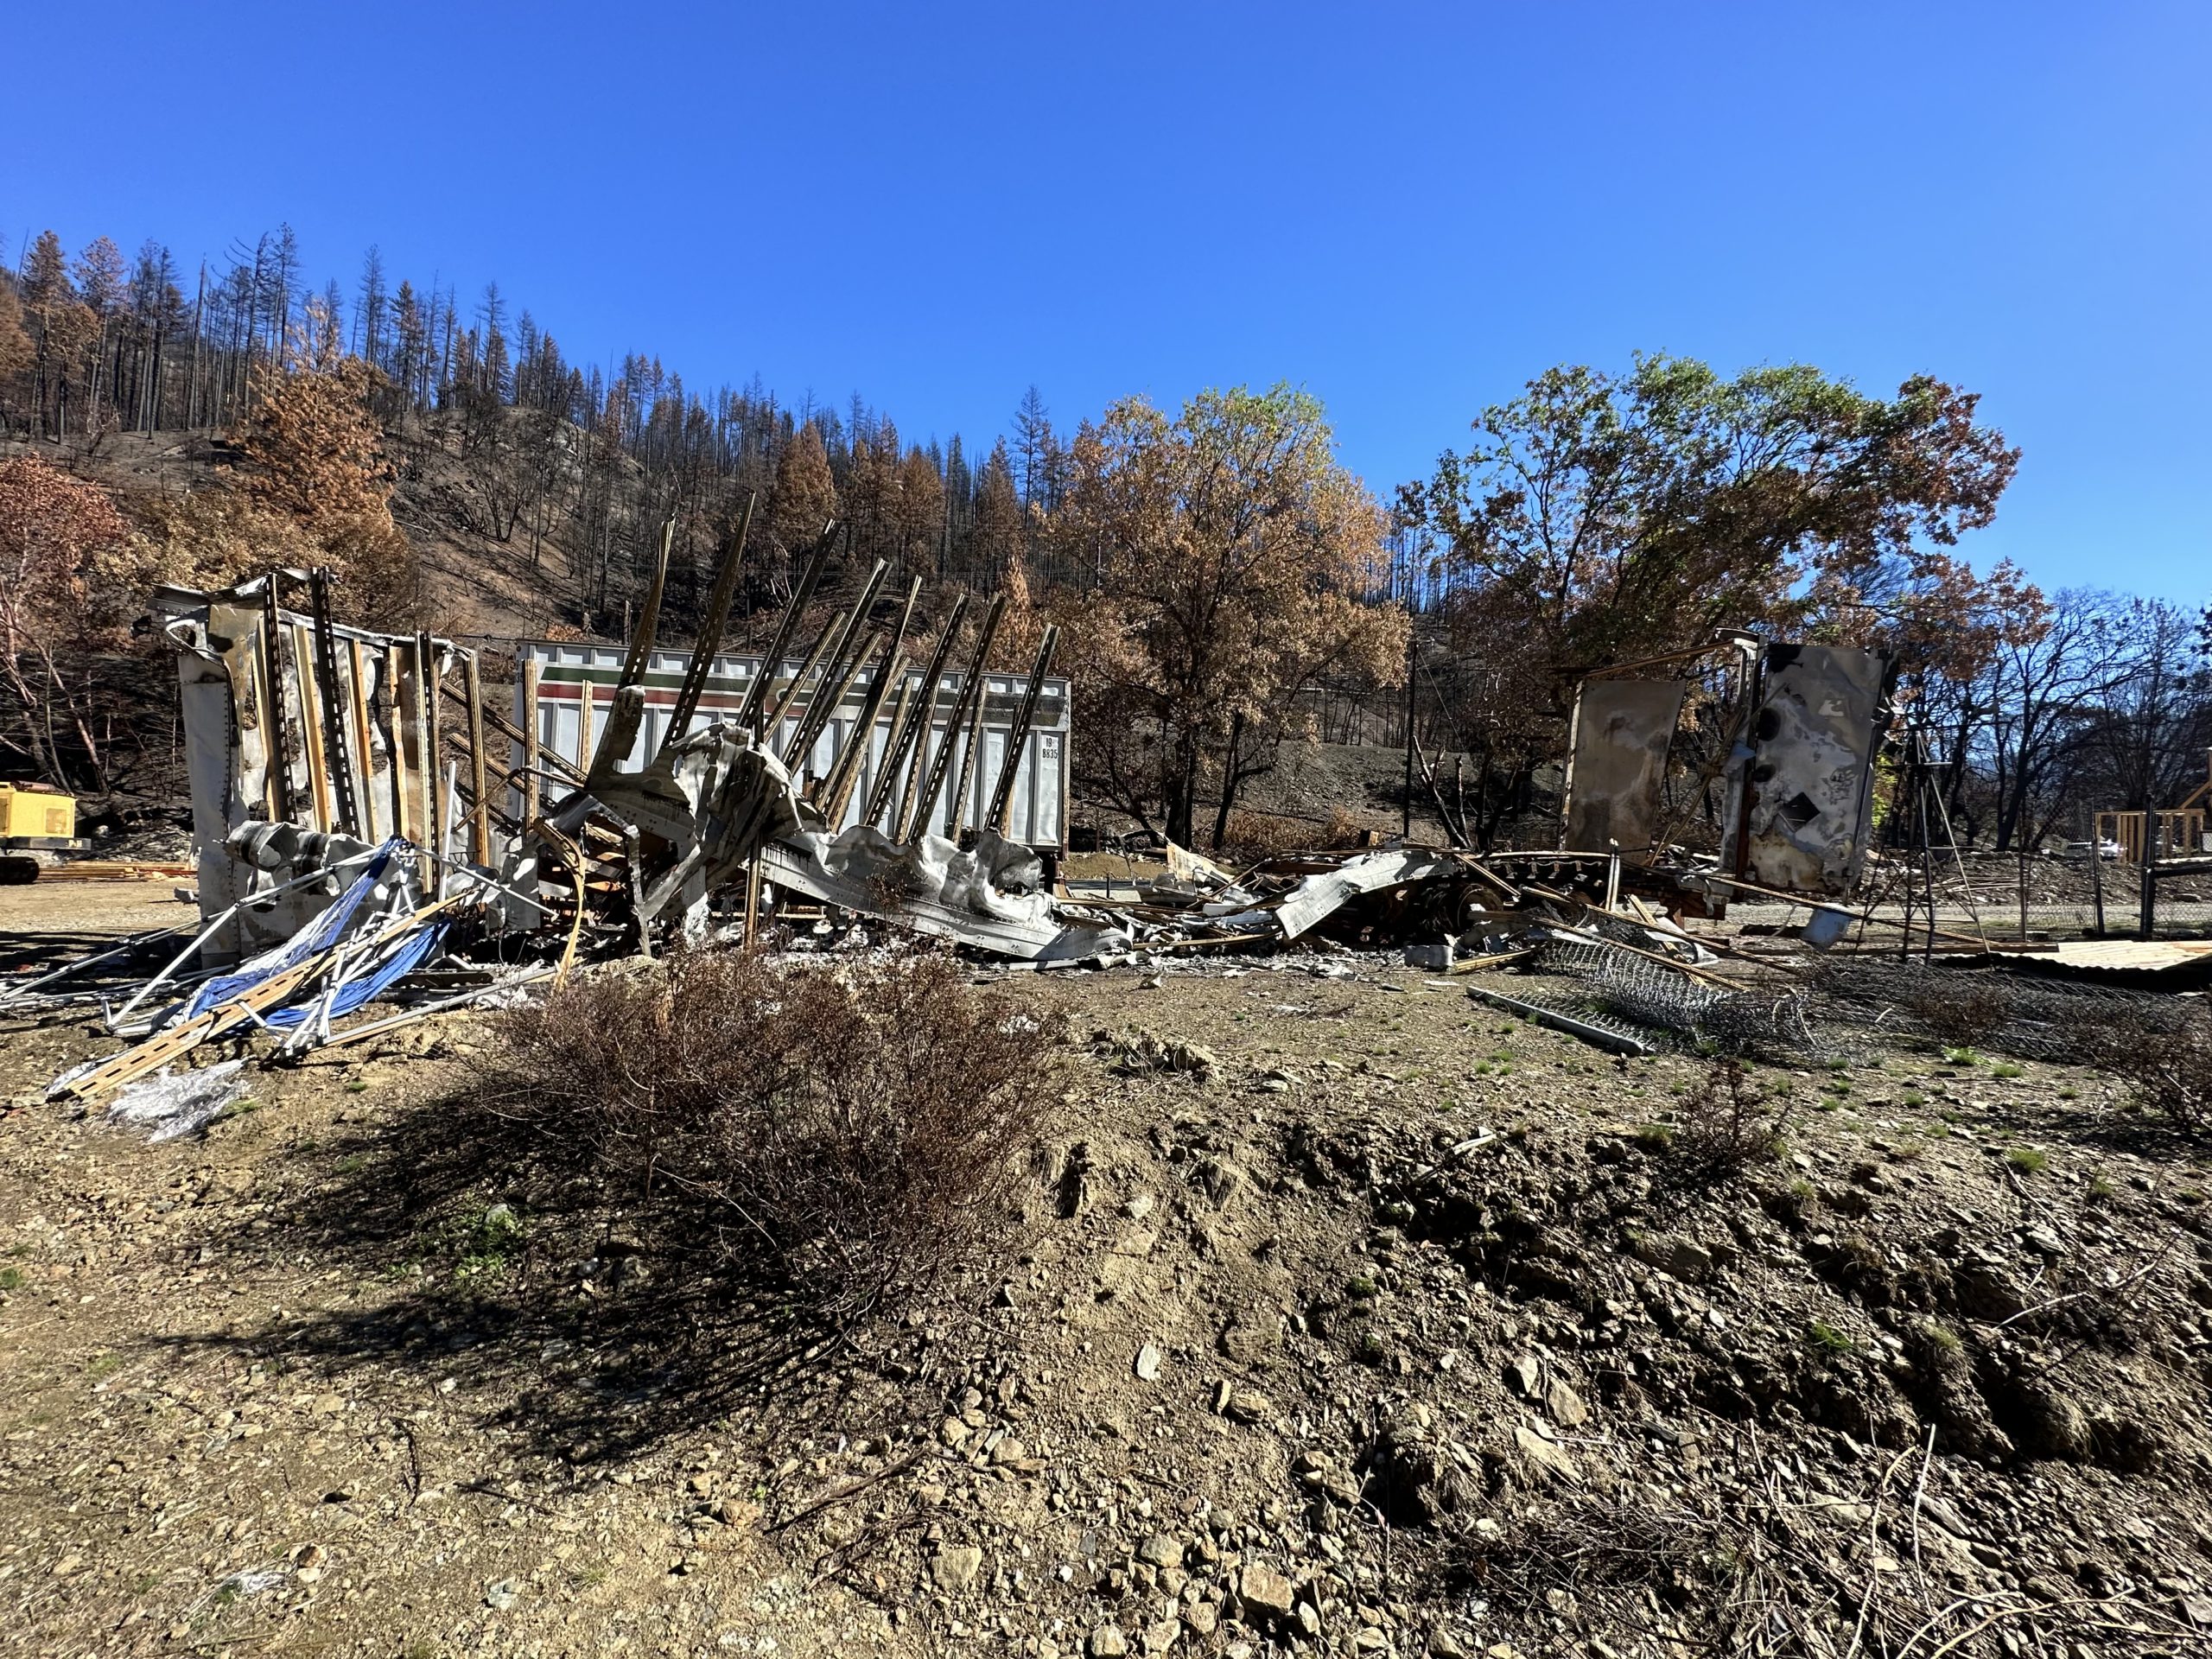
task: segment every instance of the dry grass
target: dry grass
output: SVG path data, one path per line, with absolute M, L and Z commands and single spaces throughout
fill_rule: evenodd
M 857 965 L 774 968 L 755 956 L 698 951 L 573 980 L 541 1005 L 505 1016 L 483 1072 L 483 1095 L 493 1109 L 589 1148 L 610 1175 L 683 1211 L 715 1267 L 731 1276 L 768 1280 L 779 1295 L 839 1325 L 901 1304 L 995 1255 L 1048 1090 L 1058 1033 L 1002 997 L 976 994 L 944 957 L 918 954 Z

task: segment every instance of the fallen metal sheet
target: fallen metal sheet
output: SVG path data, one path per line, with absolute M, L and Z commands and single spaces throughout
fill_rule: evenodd
M 2192 982 L 2212 978 L 2212 940 L 2110 940 L 2063 942 L 2056 950 L 2008 960 L 2007 966 L 2026 972 L 2049 971 L 2090 976 L 2155 975 Z
M 1873 751 L 1889 659 L 1868 651 L 1807 645 L 1774 645 L 1769 647 L 1761 702 L 1753 721 L 1743 873 L 1766 885 L 1794 893 L 1848 896 L 1858 884 L 1872 825 Z M 1735 848 L 1724 847 L 1720 866 L 1736 869 Z
M 1606 1051 L 1634 1057 L 1658 1052 L 1658 1046 L 1613 1024 L 1592 1016 L 1571 1014 L 1481 987 L 1468 987 L 1469 996 L 1579 1038 Z
M 1681 680 L 1608 679 L 1586 681 L 1578 693 L 1575 744 L 1571 760 L 1571 791 L 1567 806 L 1566 845 L 1569 849 L 1604 852 L 1615 846 L 1636 852 L 1650 847 L 1656 838 L 1666 760 L 1689 683 Z
M 1297 940 L 1351 900 L 1362 895 L 1422 881 L 1459 867 L 1459 861 L 1448 854 L 1429 849 L 1408 849 L 1357 856 L 1332 871 L 1306 876 L 1274 912 L 1286 940 Z M 1225 925 L 1238 919 L 1232 917 L 1221 918 Z
M 973 853 L 964 853 L 941 837 L 927 836 L 903 847 L 867 825 L 857 825 L 833 838 L 814 830 L 764 846 L 760 855 L 764 879 L 814 899 L 912 927 L 916 931 L 1028 962 L 1077 960 L 1128 947 L 1131 931 L 1101 918 L 1063 917 L 1048 894 L 1006 892 L 994 881 L 1010 878 L 1013 855 L 1035 861 L 1027 849 L 988 835 Z

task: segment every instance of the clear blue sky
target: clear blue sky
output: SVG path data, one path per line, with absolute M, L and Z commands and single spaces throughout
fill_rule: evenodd
M 1301 5 L 416 5 L 44 8 L 10 17 L 10 54 L 62 71 L 11 78 L 0 214 L 11 254 L 26 230 L 166 240 L 188 263 L 289 219 L 317 283 L 335 274 L 351 295 L 365 245 L 380 243 L 391 274 L 457 281 L 465 301 L 493 277 L 579 358 L 651 350 L 701 388 L 760 374 L 787 399 L 865 395 L 914 436 L 996 433 L 1032 381 L 1064 424 L 1133 390 L 1170 403 L 1205 385 L 1298 381 L 1326 401 L 1346 458 L 1382 494 L 1463 437 L 1472 412 L 1560 360 L 1620 366 L 1637 347 L 1744 364 L 1801 359 L 1882 391 L 1920 369 L 1967 385 L 2026 455 L 1996 525 L 1970 544 L 1977 563 L 2009 554 L 2050 586 L 2092 582 L 2202 601 L 2212 590 L 2212 443 L 2200 415 L 2212 360 L 2212 3 L 2173 3 Z

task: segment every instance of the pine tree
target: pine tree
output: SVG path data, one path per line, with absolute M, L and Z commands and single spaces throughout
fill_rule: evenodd
M 796 558 L 819 541 L 826 525 L 839 513 L 839 498 L 818 428 L 810 423 L 801 428 L 795 441 L 786 446 L 778 462 L 766 523 L 774 545 L 789 558 Z

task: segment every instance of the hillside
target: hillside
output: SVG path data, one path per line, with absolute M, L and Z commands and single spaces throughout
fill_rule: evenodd
M 394 443 L 398 474 L 391 510 L 420 560 L 426 587 L 426 620 L 444 633 L 501 637 L 537 637 L 556 623 L 575 627 L 582 617 L 577 586 L 556 550 L 533 563 L 525 533 L 504 543 L 471 527 L 455 505 L 465 489 L 462 464 L 445 443 L 435 438 Z M 0 439 L 0 457 L 33 454 L 107 488 L 127 512 L 157 493 L 176 494 L 212 486 L 235 456 L 229 445 L 205 433 L 112 434 L 96 447 Z

